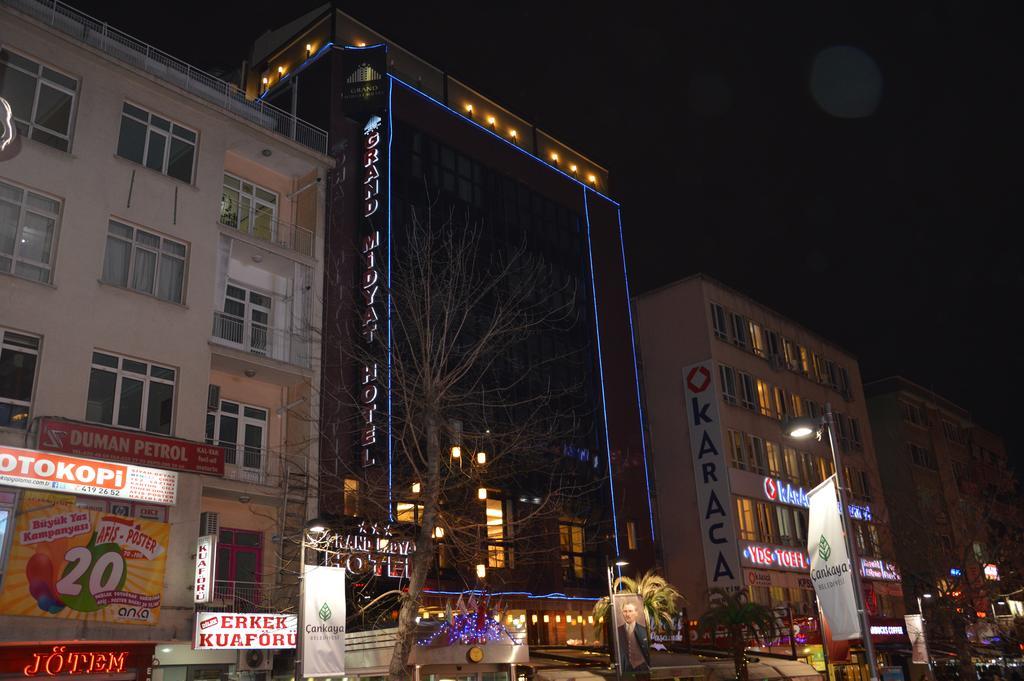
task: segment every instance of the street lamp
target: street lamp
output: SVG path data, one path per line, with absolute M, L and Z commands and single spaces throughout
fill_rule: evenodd
M 922 598 L 926 600 L 934 598 L 932 593 L 925 593 L 918 597 L 917 596 L 917 601 L 920 617 L 921 615 L 921 634 L 925 641 L 925 647 L 927 651 L 927 665 L 930 679 L 935 679 L 930 649 L 929 651 L 927 647 L 928 644 L 927 627 L 926 619 L 923 613 Z
M 815 434 L 819 442 L 823 435 L 827 435 L 832 457 L 838 489 L 841 511 L 840 516 L 846 548 L 852 564 L 853 572 L 855 603 L 861 622 L 862 637 L 869 667 L 870 681 L 879 681 L 880 677 L 874 647 L 870 634 L 870 625 L 859 568 L 860 563 L 855 544 L 852 539 L 852 530 L 846 493 L 846 484 L 835 436 L 835 422 L 830 403 L 826 402 L 824 406 L 824 413 L 820 419 L 804 417 L 790 419 L 784 422 L 783 429 L 790 438 L 803 439 Z
M 621 568 L 628 565 L 628 561 L 618 557 L 614 562 L 607 562 L 606 569 L 609 599 L 609 607 L 606 616 L 607 620 L 606 624 L 607 630 L 611 639 L 615 658 L 614 666 L 617 680 L 621 681 L 622 677 L 621 668 L 621 653 L 617 633 L 614 624 L 614 611 L 615 605 L 614 601 L 613 580 L 613 568 L 617 567 Z
M 295 681 L 300 681 L 302 677 L 302 642 L 304 598 L 304 585 L 306 561 L 306 547 L 312 545 L 315 549 L 318 541 L 322 539 L 324 534 L 328 532 L 328 524 L 320 518 L 314 518 L 305 523 L 300 540 L 300 568 L 298 577 L 299 583 L 299 593 L 297 613 L 295 667 Z M 307 538 L 313 538 L 313 544 L 308 543 Z

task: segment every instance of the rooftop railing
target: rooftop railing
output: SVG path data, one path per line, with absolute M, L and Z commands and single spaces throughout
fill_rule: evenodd
M 5 4 L 105 53 L 183 89 L 213 104 L 221 107 L 259 126 L 277 133 L 321 154 L 327 154 L 327 132 L 299 119 L 292 114 L 260 100 L 251 100 L 236 86 L 198 69 L 156 48 L 87 15 L 57 0 L 0 0 Z

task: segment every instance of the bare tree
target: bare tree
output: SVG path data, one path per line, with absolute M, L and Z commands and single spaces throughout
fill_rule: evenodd
M 530 252 L 525 243 L 500 238 L 429 204 L 409 216 L 392 245 L 390 286 L 374 279 L 381 296 L 390 295 L 391 348 L 381 320 L 354 313 L 333 323 L 344 325 L 357 318 L 363 328 L 337 332 L 353 340 L 337 350 L 344 355 L 336 360 L 365 368 L 347 386 L 327 386 L 326 400 L 346 407 L 353 420 L 346 436 L 380 446 L 382 429 L 367 431 L 367 418 L 390 423 L 392 465 L 364 468 L 355 456 L 342 457 L 337 474 L 321 477 L 321 489 L 343 491 L 345 478 L 366 480 L 359 515 L 387 519 L 396 510 L 383 489 L 398 489 L 414 522 L 414 550 L 409 562 L 408 580 L 391 593 L 398 599 L 397 638 L 389 672 L 390 679 L 405 679 L 425 584 L 441 553 L 443 562 L 456 566 L 465 586 L 487 589 L 539 563 L 559 564 L 558 519 L 565 514 L 581 518 L 599 529 L 604 505 L 597 501 L 608 461 L 598 469 L 564 454 L 568 447 L 583 449 L 596 445 L 593 402 L 586 397 L 592 368 L 587 342 L 588 319 L 575 291 L 581 276 L 570 276 Z M 383 385 L 382 368 L 389 367 L 390 400 L 368 409 L 370 380 Z M 487 504 L 494 494 L 516 502 L 514 515 L 507 507 Z M 483 566 L 487 576 L 478 580 L 476 566 Z M 378 324 L 367 333 L 367 320 Z

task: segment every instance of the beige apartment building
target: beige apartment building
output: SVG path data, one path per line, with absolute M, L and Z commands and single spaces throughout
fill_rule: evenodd
M 0 676 L 33 664 L 110 664 L 107 670 L 181 681 L 241 668 L 270 669 L 270 656 L 239 660 L 238 650 L 191 650 L 195 611 L 272 612 L 293 596 L 295 545 L 303 522 L 316 513 L 318 347 L 327 172 L 326 133 L 260 102 L 250 102 L 234 87 L 60 3 L 20 0 L 0 4 L 0 96 L 9 103 L 17 133 L 0 156 Z M 199 535 L 216 536 L 216 571 L 196 578 Z M 146 667 L 155 649 L 159 668 Z
M 807 493 L 834 471 L 827 442 L 788 440 L 780 426 L 787 417 L 820 416 L 826 403 L 831 404 L 850 493 L 850 509 L 872 621 L 884 626 L 902 626 L 903 604 L 899 571 L 894 565 L 884 502 L 857 360 L 845 350 L 743 294 L 705 276 L 695 275 L 637 297 L 636 312 L 645 400 L 655 472 L 662 559 L 666 577 L 684 593 L 692 620 L 705 611 L 709 588 L 746 588 L 751 599 L 808 622 L 807 641 L 820 640 L 807 551 Z M 810 662 L 823 669 L 820 644 L 801 647 Z M 887 638 L 875 641 L 883 651 Z

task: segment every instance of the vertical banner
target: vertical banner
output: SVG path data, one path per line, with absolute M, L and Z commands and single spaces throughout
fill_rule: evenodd
M 619 670 L 630 677 L 636 672 L 650 672 L 650 647 L 651 637 L 650 626 L 641 596 L 630 593 L 616 593 L 613 597 L 613 623 L 617 640 L 613 650 L 618 657 L 617 662 Z
M 167 523 L 119 516 L 75 506 L 73 496 L 31 491 L 22 495 L 0 595 L 0 614 L 41 617 L 49 619 L 141 625 L 157 625 L 161 606 L 170 527 Z
M 912 645 L 912 662 L 918 664 L 929 664 L 929 657 L 925 635 L 923 619 L 921 614 L 909 614 L 905 616 L 906 630 Z
M 702 543 L 708 587 L 737 590 L 743 587 L 735 530 L 733 503 L 731 496 L 728 464 L 725 459 L 717 393 L 713 376 L 713 362 L 709 360 L 684 368 L 685 413 L 690 436 L 695 488 L 701 527 Z
M 862 638 L 860 621 L 856 606 L 855 587 L 853 580 L 856 576 L 846 549 L 835 483 L 835 476 L 831 476 L 808 493 L 809 507 L 808 552 L 811 560 L 811 578 L 822 612 L 827 619 L 833 640 L 846 640 Z
M 194 583 L 194 603 L 209 603 L 213 594 L 213 583 L 216 572 L 215 564 L 216 556 L 216 545 L 217 539 L 216 535 L 203 535 L 198 538 L 197 544 Z
M 346 608 L 345 595 L 345 567 L 306 566 L 303 575 L 302 627 L 301 638 L 301 672 L 303 678 L 341 676 L 345 671 L 344 657 Z

